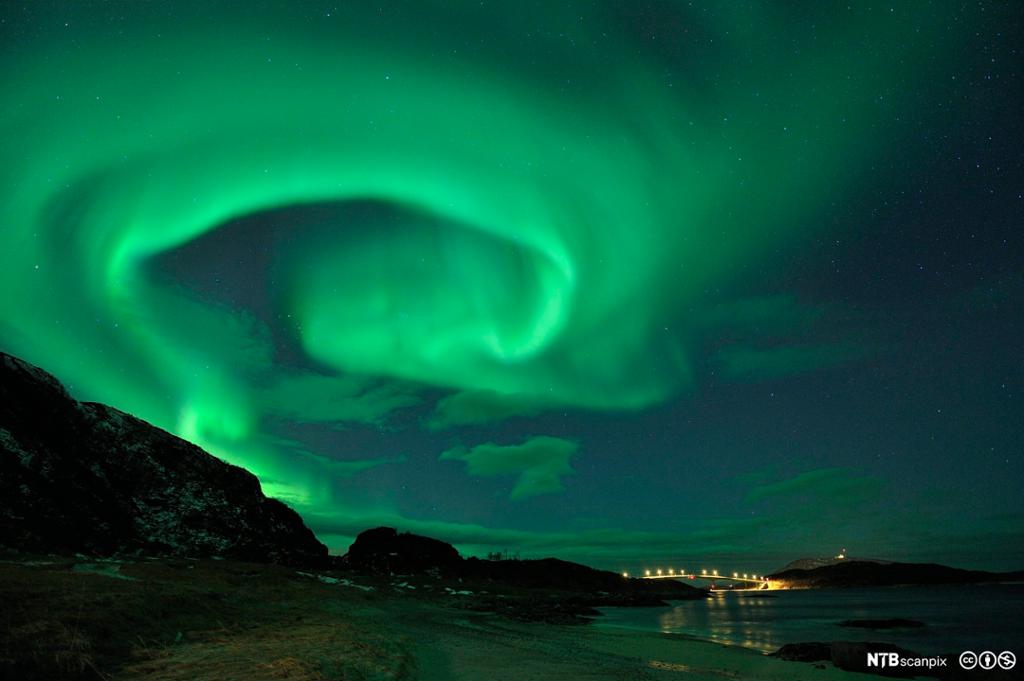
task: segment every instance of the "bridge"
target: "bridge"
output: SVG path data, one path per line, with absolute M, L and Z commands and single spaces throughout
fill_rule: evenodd
M 677 571 L 673 569 L 658 569 L 656 570 L 646 570 L 640 578 L 645 579 L 705 580 L 711 582 L 711 589 L 714 590 L 716 581 L 724 581 L 743 586 L 745 588 L 730 588 L 730 590 L 766 590 L 770 588 L 769 580 L 765 576 L 756 574 L 735 572 L 729 573 L 721 573 L 717 570 L 703 570 L 699 573 L 688 573 L 684 570 Z M 623 572 L 623 576 L 629 578 L 629 573 Z

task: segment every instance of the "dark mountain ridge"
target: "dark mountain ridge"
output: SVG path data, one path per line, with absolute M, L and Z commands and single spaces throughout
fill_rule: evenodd
M 879 559 L 847 556 L 834 556 L 830 557 L 808 557 L 802 558 L 792 561 L 776 572 L 781 572 L 798 569 L 803 570 L 809 570 L 824 566 L 833 565 L 845 562 L 857 562 L 878 563 L 883 564 L 893 562 Z
M 18 552 L 214 557 L 309 566 L 326 564 L 327 551 L 295 511 L 279 501 L 265 496 L 255 476 L 135 417 L 105 405 L 75 401 L 53 375 L 10 355 L 0 352 L 0 548 Z

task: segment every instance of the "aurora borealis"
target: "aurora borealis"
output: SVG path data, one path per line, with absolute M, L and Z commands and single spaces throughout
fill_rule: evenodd
M 850 545 L 899 558 L 950 558 L 986 567 L 1019 560 L 1023 509 L 1010 481 L 1022 479 L 1019 407 L 1021 268 L 1019 241 L 1022 171 L 1009 149 L 1020 140 L 1018 17 L 1006 6 L 814 3 L 800 9 L 758 4 L 403 2 L 352 6 L 302 2 L 34 3 L 6 10 L 2 30 L 0 347 L 49 369 L 83 398 L 118 406 L 255 472 L 267 493 L 291 502 L 334 550 L 362 527 L 387 522 L 473 547 L 506 548 L 579 557 L 610 566 L 646 557 L 728 554 L 749 561 Z M 902 534 L 887 519 L 905 517 Z

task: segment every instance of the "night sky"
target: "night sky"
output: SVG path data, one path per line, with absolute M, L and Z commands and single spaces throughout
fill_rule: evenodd
M 836 554 L 998 569 L 1024 568 L 1024 297 L 1021 6 L 1014 2 L 531 2 L 32 2 L 4 2 L 0 17 L 0 347 L 54 372 L 81 399 L 106 402 L 184 437 L 259 476 L 265 492 L 291 503 L 332 551 L 343 552 L 357 532 L 380 523 L 449 540 L 469 555 L 507 549 L 527 557 L 554 555 L 620 571 L 662 566 L 765 572 L 801 556 Z

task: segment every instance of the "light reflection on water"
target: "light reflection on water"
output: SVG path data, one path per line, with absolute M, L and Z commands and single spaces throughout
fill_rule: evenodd
M 754 625 L 759 619 L 752 610 L 770 605 L 770 598 L 761 595 L 717 592 L 705 601 L 699 602 L 705 607 L 693 607 L 694 601 L 661 612 L 658 618 L 659 628 L 664 633 L 686 633 L 692 631 L 706 632 L 706 636 L 715 640 L 763 650 L 774 650 L 771 630 L 767 627 Z
M 1024 609 L 1024 585 L 956 585 L 932 587 L 868 588 L 734 593 L 720 592 L 706 599 L 676 602 L 668 608 L 606 608 L 597 625 L 685 634 L 765 651 L 774 651 L 786 643 L 805 641 L 861 640 L 888 641 L 922 653 L 958 652 L 965 649 L 1014 650 L 1020 655 L 1024 632 L 1024 619 L 1018 616 Z M 851 619 L 884 619 L 901 618 L 923 621 L 927 626 L 917 629 L 870 630 L 838 626 L 840 621 Z

